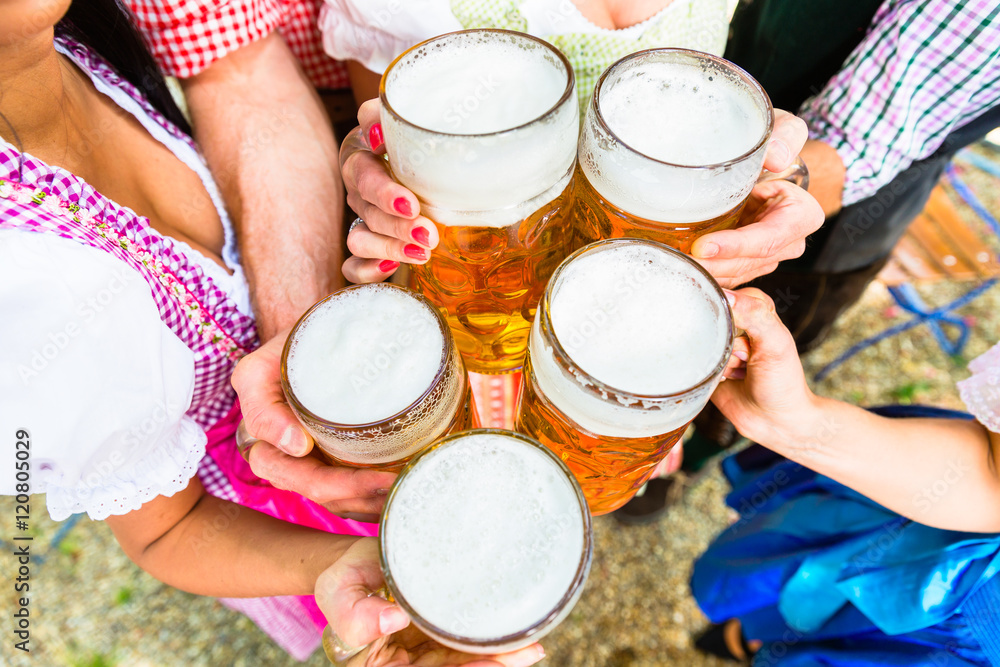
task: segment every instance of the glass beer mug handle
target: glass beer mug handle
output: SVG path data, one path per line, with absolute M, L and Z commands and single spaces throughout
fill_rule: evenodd
M 355 153 L 364 150 L 370 150 L 367 144 L 362 137 L 362 131 L 360 125 L 351 130 L 346 136 L 341 146 L 339 156 L 339 163 L 342 171 L 344 165 L 349 157 Z
M 784 170 L 779 172 L 774 172 L 764 169 L 757 181 L 757 183 L 776 180 L 786 180 L 808 191 L 809 179 L 809 172 L 807 167 L 799 155 L 795 160 L 791 166 Z
M 339 667 L 345 667 L 349 660 L 366 649 L 369 645 L 363 645 L 359 647 L 350 647 L 327 625 L 324 629 L 322 635 L 322 647 L 330 663 Z M 369 592 L 368 597 L 377 596 L 388 601 L 393 601 L 387 589 L 384 585 L 375 591 Z

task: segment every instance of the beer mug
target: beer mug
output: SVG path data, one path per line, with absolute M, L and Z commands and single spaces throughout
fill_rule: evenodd
M 521 367 L 531 320 L 547 278 L 572 249 L 571 214 L 579 119 L 572 67 L 563 55 L 549 44 L 526 34 L 500 30 L 470 30 L 443 35 L 424 42 L 403 53 L 387 67 L 380 86 L 381 118 L 391 174 L 420 199 L 421 212 L 435 223 L 441 240 L 426 264 L 411 267 L 410 286 L 424 294 L 445 313 L 469 370 L 481 373 L 511 372 Z
M 731 312 L 723 291 L 709 274 L 691 258 L 663 244 L 638 238 L 599 241 L 575 252 L 552 275 L 533 324 L 515 427 L 553 450 L 575 474 L 595 515 L 611 512 L 626 503 L 648 478 L 708 401 L 721 378 L 732 349 L 733 331 Z
M 397 471 L 416 453 L 447 433 L 471 427 L 474 416 L 467 374 L 448 327 L 436 308 L 420 295 L 392 284 L 355 285 L 335 292 L 313 306 L 299 319 L 287 338 L 281 358 L 281 384 L 290 408 L 314 439 L 318 448 L 336 463 Z
M 574 224 L 583 244 L 606 238 L 638 237 L 663 242 L 688 254 L 698 236 L 735 227 L 753 186 L 761 180 L 785 178 L 806 188 L 808 174 L 801 160 L 780 175 L 761 170 L 774 124 L 774 111 L 766 92 L 750 75 L 731 62 L 705 53 L 682 49 L 654 49 L 634 53 L 613 64 L 599 79 L 586 114 L 580 141 L 577 204 Z
M 566 618 L 579 598 L 589 572 L 593 548 L 591 522 L 586 501 L 574 477 L 558 457 L 537 442 L 508 430 L 478 429 L 446 437 L 414 458 L 398 477 L 388 495 L 380 526 L 381 563 L 387 590 L 422 632 L 446 646 L 469 653 L 492 654 L 514 651 L 536 642 Z

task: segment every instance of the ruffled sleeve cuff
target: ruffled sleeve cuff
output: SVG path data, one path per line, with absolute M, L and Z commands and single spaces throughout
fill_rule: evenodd
M 143 504 L 157 496 L 170 496 L 187 487 L 205 453 L 206 435 L 203 429 L 189 417 L 184 417 L 176 426 L 164 433 L 158 447 L 152 448 L 146 456 L 131 466 L 119 470 L 110 462 L 105 466 L 97 465 L 95 470 L 72 485 L 65 486 L 56 474 L 45 476 L 43 461 L 38 491 L 46 494 L 47 507 L 52 518 L 58 522 L 74 514 L 86 512 L 92 520 L 103 520 L 110 516 L 125 514 L 137 509 Z
M 398 55 L 415 44 L 438 35 L 462 29 L 461 25 L 452 13 L 447 0 L 326 0 L 320 12 L 318 24 L 323 36 L 323 46 L 326 53 L 336 60 L 355 60 L 371 71 L 381 74 Z
M 1000 344 L 997 344 L 988 351 L 975 359 L 968 365 L 973 375 L 957 384 L 960 395 L 970 413 L 990 431 L 1000 433 Z
M 23 429 L 30 434 L 31 492 L 45 494 L 52 517 L 57 520 L 85 511 L 95 520 L 132 511 L 157 495 L 170 495 L 187 486 L 205 452 L 206 435 L 199 424 L 186 415 L 192 403 L 195 380 L 194 354 L 162 320 L 146 280 L 109 253 L 52 234 L 0 229 L 0 312 L 14 315 L 0 318 L 0 337 L 4 351 L 0 359 L 0 432 L 13 433 Z M 12 465 L 0 469 L 0 495 L 18 491 Z M 13 442 L 0 445 L 0 454 L 6 455 Z

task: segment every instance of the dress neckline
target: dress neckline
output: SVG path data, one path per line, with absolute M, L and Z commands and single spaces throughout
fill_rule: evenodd
M 237 310 L 245 316 L 253 316 L 246 279 L 241 266 L 233 228 L 218 188 L 193 140 L 162 116 L 131 83 L 125 80 L 97 54 L 84 45 L 65 35 L 55 35 L 54 48 L 89 78 L 95 89 L 137 120 L 153 139 L 168 149 L 182 164 L 196 173 L 215 207 L 224 231 L 222 258 L 223 266 L 183 241 L 160 233 L 151 226 L 147 218 L 105 196 L 82 178 L 66 169 L 39 159 L 28 152 L 23 152 L 0 136 L 0 151 L 19 158 L 20 163 L 30 161 L 57 177 L 62 182 L 72 184 L 75 191 L 90 193 L 88 197 L 81 197 L 78 204 L 92 216 L 100 215 L 106 210 L 116 210 L 133 219 L 166 248 L 185 258 L 234 300 Z
M 0 136 L 0 146 L 35 162 L 66 180 L 92 191 L 100 204 L 116 208 L 140 221 L 150 234 L 192 261 L 211 279 L 227 287 L 226 292 L 233 293 L 231 288 L 245 281 L 236 250 L 234 232 L 216 185 L 193 142 L 161 117 L 123 86 L 126 82 L 103 76 L 90 60 L 97 60 L 96 56 L 86 47 L 64 36 L 57 36 L 54 41 L 55 50 L 90 80 L 98 93 L 107 97 L 118 107 L 137 120 L 152 138 L 163 146 L 186 167 L 196 174 L 214 205 L 224 232 L 223 248 L 221 255 L 222 265 L 185 241 L 161 233 L 150 224 L 148 218 L 101 193 L 84 179 L 69 170 L 40 159 L 28 152 L 22 151 Z M 246 310 L 241 302 L 240 311 Z M 100 211 L 92 210 L 95 215 Z
M 660 19 L 676 5 L 680 4 L 680 0 L 672 0 L 665 6 L 646 19 L 634 24 L 620 28 L 606 28 L 595 23 L 581 12 L 574 2 L 568 2 L 576 18 L 583 22 L 590 28 L 600 33 L 612 35 L 623 36 L 632 32 L 641 32 L 652 24 Z

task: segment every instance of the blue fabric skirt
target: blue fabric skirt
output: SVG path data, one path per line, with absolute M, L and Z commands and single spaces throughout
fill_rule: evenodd
M 746 636 L 765 644 L 754 660 L 755 667 L 778 665 L 782 667 L 821 666 L 849 667 L 879 665 L 943 667 L 1000 667 L 1000 576 L 1000 535 L 937 530 L 909 521 L 832 480 L 757 447 L 725 459 L 722 469 L 734 488 L 726 503 L 740 513 L 740 520 L 721 534 L 695 564 L 691 586 L 699 605 L 714 623 L 740 618 Z M 961 479 L 942 470 L 942 479 Z

